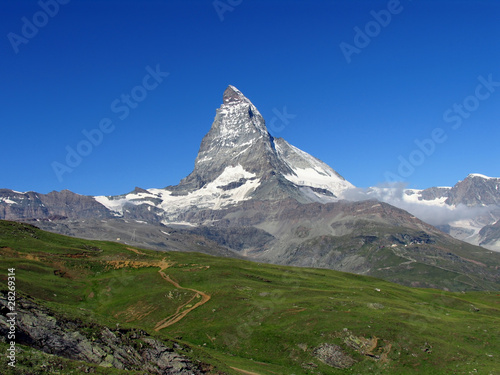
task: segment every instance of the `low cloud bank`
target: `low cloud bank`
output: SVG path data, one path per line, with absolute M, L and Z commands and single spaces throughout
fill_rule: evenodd
M 392 205 L 407 211 L 421 220 L 435 226 L 439 226 L 446 225 L 459 220 L 471 220 L 490 213 L 492 209 L 491 207 L 469 207 L 464 205 L 460 205 L 452 207 L 445 204 L 439 205 L 432 205 L 425 202 L 427 201 L 412 202 L 404 199 L 406 188 L 406 184 L 402 183 L 395 183 L 393 184 L 380 184 L 375 187 L 365 188 L 357 188 L 351 189 L 345 192 L 343 198 L 352 201 L 371 200 L 378 200 Z

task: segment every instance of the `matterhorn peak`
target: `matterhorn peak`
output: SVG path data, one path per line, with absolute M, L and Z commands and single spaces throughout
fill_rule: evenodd
M 353 186 L 326 164 L 306 153 L 292 146 L 282 139 L 275 139 L 269 134 L 264 119 L 255 106 L 236 87 L 229 85 L 224 92 L 222 105 L 217 109 L 215 118 L 209 131 L 202 140 L 193 171 L 175 187 L 170 187 L 178 194 L 188 194 L 201 189 L 207 189 L 213 185 L 222 189 L 221 195 L 227 195 L 230 190 L 237 187 L 245 190 L 245 198 L 253 197 L 260 199 L 278 199 L 293 197 L 300 201 L 313 201 L 338 197 L 344 190 Z
M 229 85 L 226 89 L 223 95 L 223 103 L 226 104 L 232 104 L 247 103 L 251 104 L 251 102 L 235 87 L 231 85 Z
M 189 190 L 201 188 L 216 179 L 228 168 L 242 167 L 245 171 L 259 177 L 267 172 L 280 167 L 286 168 L 288 173 L 292 172 L 285 166 L 281 165 L 274 150 L 273 139 L 269 134 L 262 116 L 254 105 L 236 87 L 229 85 L 224 92 L 222 105 L 216 110 L 216 115 L 209 132 L 203 138 L 195 163 L 195 167 L 193 171 L 188 177 L 181 181 L 180 186 Z

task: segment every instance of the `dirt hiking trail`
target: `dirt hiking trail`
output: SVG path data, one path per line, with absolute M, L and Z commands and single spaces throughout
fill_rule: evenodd
M 179 321 L 192 311 L 210 300 L 211 296 L 203 292 L 194 289 L 181 287 L 176 281 L 171 279 L 169 275 L 167 275 L 162 271 L 174 265 L 174 263 L 168 261 L 165 257 L 160 261 L 149 263 L 149 266 L 160 267 L 159 273 L 163 279 L 170 283 L 179 289 L 188 290 L 195 293 L 193 297 L 188 300 L 188 301 L 177 308 L 175 313 L 156 323 L 154 330 L 159 331 Z M 134 248 L 127 247 L 126 249 L 140 255 L 144 255 L 146 254 Z M 195 300 L 196 299 L 201 299 L 190 307 L 184 310 L 182 309 Z
M 203 292 L 193 289 L 189 288 L 185 288 L 179 285 L 176 281 L 172 280 L 169 276 L 164 273 L 163 270 L 171 266 L 173 264 L 166 262 L 164 258 L 159 264 L 161 269 L 158 271 L 162 277 L 162 278 L 173 285 L 177 288 L 191 291 L 195 293 L 195 295 L 185 303 L 177 308 L 176 312 L 170 316 L 164 319 L 157 323 L 155 327 L 155 331 L 158 331 L 171 325 L 174 324 L 183 318 L 192 311 L 197 308 L 204 304 L 210 300 L 211 296 Z M 193 300 L 202 298 L 197 303 L 190 307 L 184 310 L 182 310 L 185 306 L 189 305 Z

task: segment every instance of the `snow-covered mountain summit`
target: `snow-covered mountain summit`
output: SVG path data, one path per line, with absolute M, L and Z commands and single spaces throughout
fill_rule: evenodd
M 215 118 L 209 131 L 202 140 L 193 171 L 177 185 L 162 189 L 140 189 L 121 196 L 111 197 L 100 196 L 95 199 L 119 216 L 125 216 L 129 213 L 140 217 L 153 211 L 163 224 L 178 221 L 183 212 L 194 209 L 217 209 L 251 199 L 272 200 L 293 198 L 302 203 L 313 202 L 329 202 L 342 197 L 343 192 L 353 186 L 328 165 L 281 139 L 272 137 L 268 131 L 263 117 L 254 105 L 236 87 L 229 85 L 223 95 L 223 102 L 216 112 Z
M 202 187 L 218 178 L 226 168 L 241 165 L 244 170 L 260 178 L 271 171 L 280 171 L 291 174 L 290 168 L 278 159 L 273 143 L 273 139 L 267 130 L 263 117 L 254 105 L 237 89 L 233 86 L 229 86 L 225 91 L 223 97 L 223 104 L 216 111 L 216 115 L 210 130 L 202 140 L 193 172 L 189 176 L 182 180 L 177 188 L 191 191 Z
M 285 185 L 289 182 L 301 186 L 308 186 L 315 189 L 324 189 L 327 195 L 334 196 L 340 196 L 342 191 L 353 186 L 336 172 L 321 161 L 290 145 L 284 139 L 276 139 L 270 135 L 265 124 L 265 120 L 255 106 L 235 86 L 228 86 L 223 95 L 223 104 L 217 109 L 215 118 L 211 128 L 202 141 L 193 172 L 179 183 L 175 190 L 189 192 L 198 189 L 215 180 L 228 168 L 234 168 L 238 166 L 262 183 L 273 179 L 275 183 L 281 179 L 281 183 Z M 290 186 L 282 186 L 285 190 L 294 189 Z M 231 182 L 245 182 L 239 180 Z

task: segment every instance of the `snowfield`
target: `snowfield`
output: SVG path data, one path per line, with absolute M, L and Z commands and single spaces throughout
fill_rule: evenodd
M 241 165 L 231 167 L 226 167 L 222 174 L 216 179 L 210 183 L 199 189 L 186 195 L 172 195 L 171 191 L 164 189 L 147 189 L 148 194 L 143 192 L 137 193 L 130 193 L 124 196 L 118 197 L 97 196 L 95 199 L 107 208 L 113 211 L 118 215 L 122 216 L 126 205 L 131 204 L 136 205 L 147 204 L 162 209 L 164 212 L 163 222 L 172 224 L 176 222 L 176 217 L 194 206 L 200 209 L 218 209 L 249 199 L 249 195 L 259 186 L 260 182 L 255 178 L 255 174 L 245 171 Z M 224 190 L 223 187 L 236 182 L 243 182 L 241 186 L 231 189 Z

